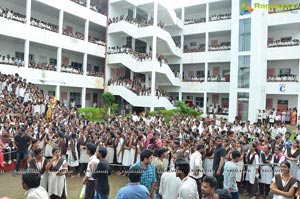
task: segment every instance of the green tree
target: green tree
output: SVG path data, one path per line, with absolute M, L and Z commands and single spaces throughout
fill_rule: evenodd
M 115 98 L 113 94 L 109 92 L 106 92 L 102 94 L 102 99 L 105 106 L 105 109 L 106 107 L 108 111 L 108 115 L 110 115 L 110 113 L 111 107 L 113 103 L 115 100 Z

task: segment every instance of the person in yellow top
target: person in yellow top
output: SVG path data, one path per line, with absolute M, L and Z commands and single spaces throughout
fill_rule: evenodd
M 47 116 L 47 119 L 52 119 L 52 113 L 56 103 L 56 97 L 52 96 L 51 96 L 49 101 L 49 105 L 46 116 Z

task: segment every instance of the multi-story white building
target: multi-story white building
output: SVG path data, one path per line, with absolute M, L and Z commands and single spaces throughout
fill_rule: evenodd
M 17 73 L 31 82 L 37 85 L 48 94 L 55 95 L 57 99 L 63 100 L 68 105 L 71 99 L 75 100 L 76 104 L 80 106 L 91 106 L 95 103 L 99 105 L 101 94 L 104 88 L 104 80 L 103 76 L 105 61 L 105 47 L 106 25 L 107 17 L 105 16 L 107 8 L 107 1 L 91 0 L 53 0 L 49 1 L 45 0 L 0 0 L 0 56 L 0 69 L 1 73 L 12 74 Z
M 235 116 L 255 122 L 258 109 L 283 109 L 300 107 L 300 85 L 298 81 L 300 70 L 300 49 L 299 45 L 300 33 L 300 11 L 298 6 L 291 10 L 277 8 L 270 11 L 263 9 L 263 5 L 286 4 L 300 5 L 298 0 L 251 0 L 221 0 L 185 1 L 183 7 L 172 9 L 163 1 L 155 0 L 111 0 L 109 6 L 110 25 L 108 27 L 108 36 L 107 40 L 111 53 L 107 58 L 106 83 L 111 78 L 125 77 L 127 79 L 133 79 L 137 76 L 144 80 L 140 85 L 151 88 L 151 93 L 145 93 L 132 92 L 132 85 L 114 83 L 108 87 L 115 95 L 119 95 L 134 106 L 148 107 L 152 110 L 157 107 L 169 108 L 172 106 L 165 97 L 157 97 L 156 89 L 165 90 L 172 99 L 179 99 L 198 106 L 207 114 L 214 107 L 220 106 L 220 110 L 225 107 L 229 107 L 228 116 L 229 121 L 233 121 Z M 146 61 L 139 61 L 132 53 L 119 53 L 125 49 L 116 50 L 117 47 L 128 46 L 134 50 L 143 53 L 149 53 L 154 57 L 161 55 L 167 57 L 169 63 L 159 63 L 157 59 L 146 59 Z M 158 26 L 164 24 L 163 28 Z
M 300 107 L 300 86 L 298 80 L 300 72 L 300 49 L 299 45 L 300 33 L 300 10 L 280 12 L 284 9 L 277 8 L 270 11 L 262 8 L 262 4 L 299 4 L 299 0 L 191 0 L 174 7 L 163 0 L 110 0 L 107 11 L 107 1 L 93 0 L 76 0 L 83 5 L 68 0 L 23 0 L 0 0 L 0 8 L 8 9 L 25 16 L 26 20 L 18 15 L 14 17 L 0 10 L 0 69 L 2 73 L 18 73 L 39 86 L 47 93 L 52 94 L 68 103 L 72 99 L 82 106 L 90 106 L 94 103 L 99 104 L 100 96 L 104 89 L 113 93 L 123 108 L 128 103 L 137 110 L 141 107 L 151 111 L 157 108 L 171 109 L 173 106 L 170 99 L 179 99 L 202 108 L 204 115 L 219 107 L 221 112 L 228 112 L 228 118 L 231 122 L 237 114 L 244 120 L 256 121 L 257 109 L 282 109 Z M 1 61 L 2 56 L 20 58 L 24 66 L 14 66 Z M 107 49 L 100 40 L 106 39 Z M 49 24 L 45 25 L 34 20 L 40 20 Z M 95 8 L 100 8 L 101 13 L 94 12 Z M 49 70 L 41 70 L 46 64 Z M 100 75 L 102 71 L 105 75 L 105 79 Z M 105 15 L 100 13 L 108 14 L 108 21 Z M 56 71 L 52 71 L 55 65 Z

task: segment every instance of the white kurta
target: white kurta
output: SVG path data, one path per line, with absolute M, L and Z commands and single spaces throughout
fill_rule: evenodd
M 242 176 L 244 167 L 244 161 L 242 160 L 240 160 L 237 165 L 238 167 L 238 171 L 236 176 L 236 180 L 237 182 L 241 182 L 242 178 L 243 174 Z
M 297 173 L 299 169 L 298 165 L 297 167 L 297 163 L 296 161 L 292 161 L 288 160 L 288 163 L 289 161 L 291 165 L 290 170 L 290 175 L 296 178 L 297 177 Z M 293 155 L 296 151 L 296 149 L 295 151 L 292 147 L 291 150 L 291 154 Z M 287 151 L 286 149 L 284 156 L 285 155 L 286 158 L 287 156 Z M 295 158 L 299 159 L 299 155 Z
M 66 179 L 65 175 L 59 176 L 55 175 L 59 172 L 48 171 L 48 195 L 50 196 L 53 194 L 58 196 L 62 196 L 64 189 L 67 197 L 67 190 Z M 66 160 L 64 160 L 63 163 L 59 169 L 59 170 L 66 169 L 62 167 L 64 166 L 62 165 L 66 164 Z M 57 162 L 55 162 L 51 165 L 54 167 L 55 166 Z
M 116 151 L 117 155 L 118 155 L 122 146 L 124 140 L 122 139 L 124 138 L 120 138 L 120 140 L 116 148 Z M 121 152 L 119 156 L 117 156 L 117 161 L 118 163 L 122 163 L 122 154 Z
M 246 171 L 246 176 L 245 180 L 248 181 L 249 181 L 250 184 L 254 184 L 255 183 L 256 173 L 256 169 L 260 168 L 259 167 L 259 157 L 255 152 L 255 157 L 252 163 L 253 164 L 248 165 L 247 172 Z M 252 154 L 251 156 L 250 154 L 250 159 L 251 159 L 254 154 Z
M 114 148 L 112 147 L 107 146 L 106 148 L 107 150 L 107 155 L 106 160 L 109 162 L 107 163 L 111 163 L 109 164 L 113 163 L 114 155 Z
M 213 176 L 213 159 L 211 159 L 205 158 L 204 163 L 204 172 L 206 176 Z
M 260 183 L 269 184 L 271 184 L 272 179 L 273 175 L 273 170 L 270 164 L 268 165 L 264 165 L 260 167 L 260 173 L 261 177 L 260 179 Z M 262 163 L 262 158 L 261 161 Z
M 274 166 L 274 175 L 281 174 L 281 170 L 280 165 L 285 159 L 285 156 L 281 154 L 281 156 L 278 163 L 274 163 L 275 156 L 278 157 L 275 153 L 272 158 L 272 161 L 271 162 Z
M 124 149 L 123 154 L 124 152 L 122 162 L 123 167 L 124 166 L 130 166 L 131 165 L 130 162 L 131 164 L 130 159 L 130 150 Z
M 162 195 L 163 199 L 175 199 L 178 197 L 178 193 L 181 183 L 180 178 L 176 177 L 176 173 L 173 171 L 169 172 L 164 172 L 161 177 L 160 185 L 159 189 L 159 193 Z
M 77 147 L 77 142 L 76 140 L 74 144 L 75 148 L 75 152 L 77 159 L 77 160 L 74 159 L 72 153 L 71 149 L 68 149 L 67 152 L 68 157 L 68 161 L 67 161 L 69 166 L 72 167 L 77 167 L 79 164 L 79 160 L 78 151 L 76 145 Z M 70 145 L 70 141 L 69 143 L 69 147 L 71 147 Z

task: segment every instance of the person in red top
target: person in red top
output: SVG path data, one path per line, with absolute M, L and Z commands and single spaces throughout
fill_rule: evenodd
M 264 138 L 263 140 L 262 138 L 258 140 L 257 145 L 257 149 L 261 151 L 262 150 L 264 149 L 263 142 L 264 144 Z

